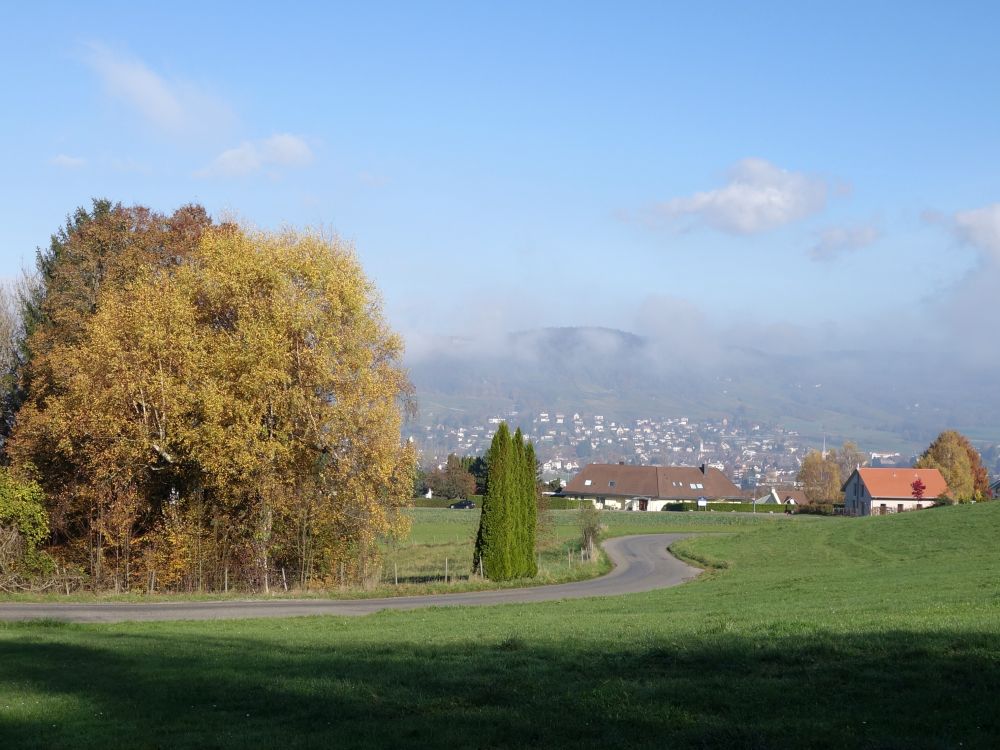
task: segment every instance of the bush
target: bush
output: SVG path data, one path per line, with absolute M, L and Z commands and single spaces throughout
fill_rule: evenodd
M 591 560 L 602 528 L 600 511 L 595 508 L 592 504 L 589 503 L 580 505 L 579 516 L 579 525 L 581 532 L 581 544 L 582 548 L 587 550 Z
M 818 515 L 834 515 L 834 505 L 831 503 L 820 503 L 809 503 L 794 507 L 794 512 L 799 514 Z
M 454 499 L 440 498 L 437 497 L 433 498 L 418 497 L 413 499 L 413 507 L 418 508 L 448 508 L 459 500 Z M 471 500 L 476 503 L 477 508 L 481 508 L 482 504 L 482 496 L 478 495 L 469 495 L 467 499 Z
M 554 496 L 548 496 L 548 509 L 553 510 L 577 510 L 584 504 L 593 506 L 589 500 L 585 501 L 581 501 L 580 499 Z
M 16 479 L 5 469 L 0 469 L 0 589 L 11 588 L 33 575 L 52 571 L 51 559 L 38 549 L 49 535 L 48 516 L 43 504 L 44 494 L 40 486 L 34 481 L 23 481 Z

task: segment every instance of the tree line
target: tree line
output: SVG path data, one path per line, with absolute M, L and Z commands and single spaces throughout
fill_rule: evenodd
M 473 495 L 481 495 L 485 493 L 487 474 L 487 461 L 485 456 L 459 456 L 455 454 L 449 454 L 443 467 L 434 467 L 428 471 L 418 470 L 415 477 L 414 496 L 424 495 L 430 489 L 434 496 L 450 499 L 467 498 Z
M 990 478 L 979 452 L 965 436 L 954 430 L 948 430 L 941 433 L 916 460 L 914 468 L 939 469 L 949 489 L 949 495 L 935 499 L 944 503 L 990 500 Z M 829 504 L 842 501 L 841 487 L 855 469 L 866 465 L 866 459 L 853 442 L 845 442 L 841 449 L 831 449 L 825 453 L 813 449 L 804 456 L 797 478 L 810 502 L 816 504 Z
M 92 588 L 223 589 L 235 586 L 268 591 L 278 576 L 305 586 L 361 578 L 376 564 L 378 538 L 406 534 L 415 463 L 414 447 L 400 439 L 401 420 L 412 404 L 412 388 L 401 365 L 402 341 L 385 323 L 376 289 L 365 276 L 350 245 L 317 232 L 264 232 L 213 221 L 202 207 L 189 204 L 169 215 L 101 200 L 75 212 L 37 255 L 36 273 L 5 299 L 3 337 L 3 467 L 0 479 L 0 526 L 18 530 L 15 514 L 43 520 L 45 533 L 19 534 L 21 548 L 47 546 L 40 568 L 73 573 Z M 32 503 L 44 512 L 40 516 L 24 510 Z

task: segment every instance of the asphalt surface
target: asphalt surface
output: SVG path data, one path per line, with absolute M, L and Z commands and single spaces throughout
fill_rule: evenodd
M 82 623 L 104 623 L 130 621 L 198 620 L 285 617 L 321 615 L 360 616 L 387 609 L 403 610 L 430 607 L 459 606 L 485 606 L 509 603 L 527 603 L 636 593 L 678 585 L 697 576 L 700 571 L 678 560 L 667 551 L 667 546 L 687 535 L 681 534 L 651 534 L 615 538 L 606 541 L 603 546 L 615 566 L 611 572 L 598 578 L 571 583 L 523 588 L 448 594 L 349 600 L 317 599 L 294 599 L 136 603 L 0 603 L 0 620 L 10 621 L 40 619 L 51 619 Z

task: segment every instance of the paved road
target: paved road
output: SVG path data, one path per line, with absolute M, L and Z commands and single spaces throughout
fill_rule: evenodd
M 230 619 L 320 615 L 361 616 L 385 609 L 407 609 L 448 606 L 482 606 L 506 603 L 523 603 L 635 593 L 673 586 L 694 578 L 700 571 L 682 562 L 667 552 L 667 546 L 687 535 L 681 534 L 655 534 L 615 538 L 604 542 L 604 548 L 616 566 L 611 572 L 599 578 L 571 583 L 526 588 L 434 595 L 354 600 L 292 599 L 150 603 L 0 603 L 0 620 L 26 620 L 43 618 L 85 623 L 135 621 Z

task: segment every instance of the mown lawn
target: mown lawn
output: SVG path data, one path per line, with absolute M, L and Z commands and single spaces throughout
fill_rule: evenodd
M 755 524 L 747 533 L 703 536 L 680 543 L 681 553 L 714 566 L 706 576 L 678 588 L 624 597 L 531 605 L 391 612 L 358 619 L 341 618 L 88 626 L 45 624 L 0 625 L 0 747 L 642 747 L 994 748 L 1000 745 L 1000 503 L 877 518 Z

